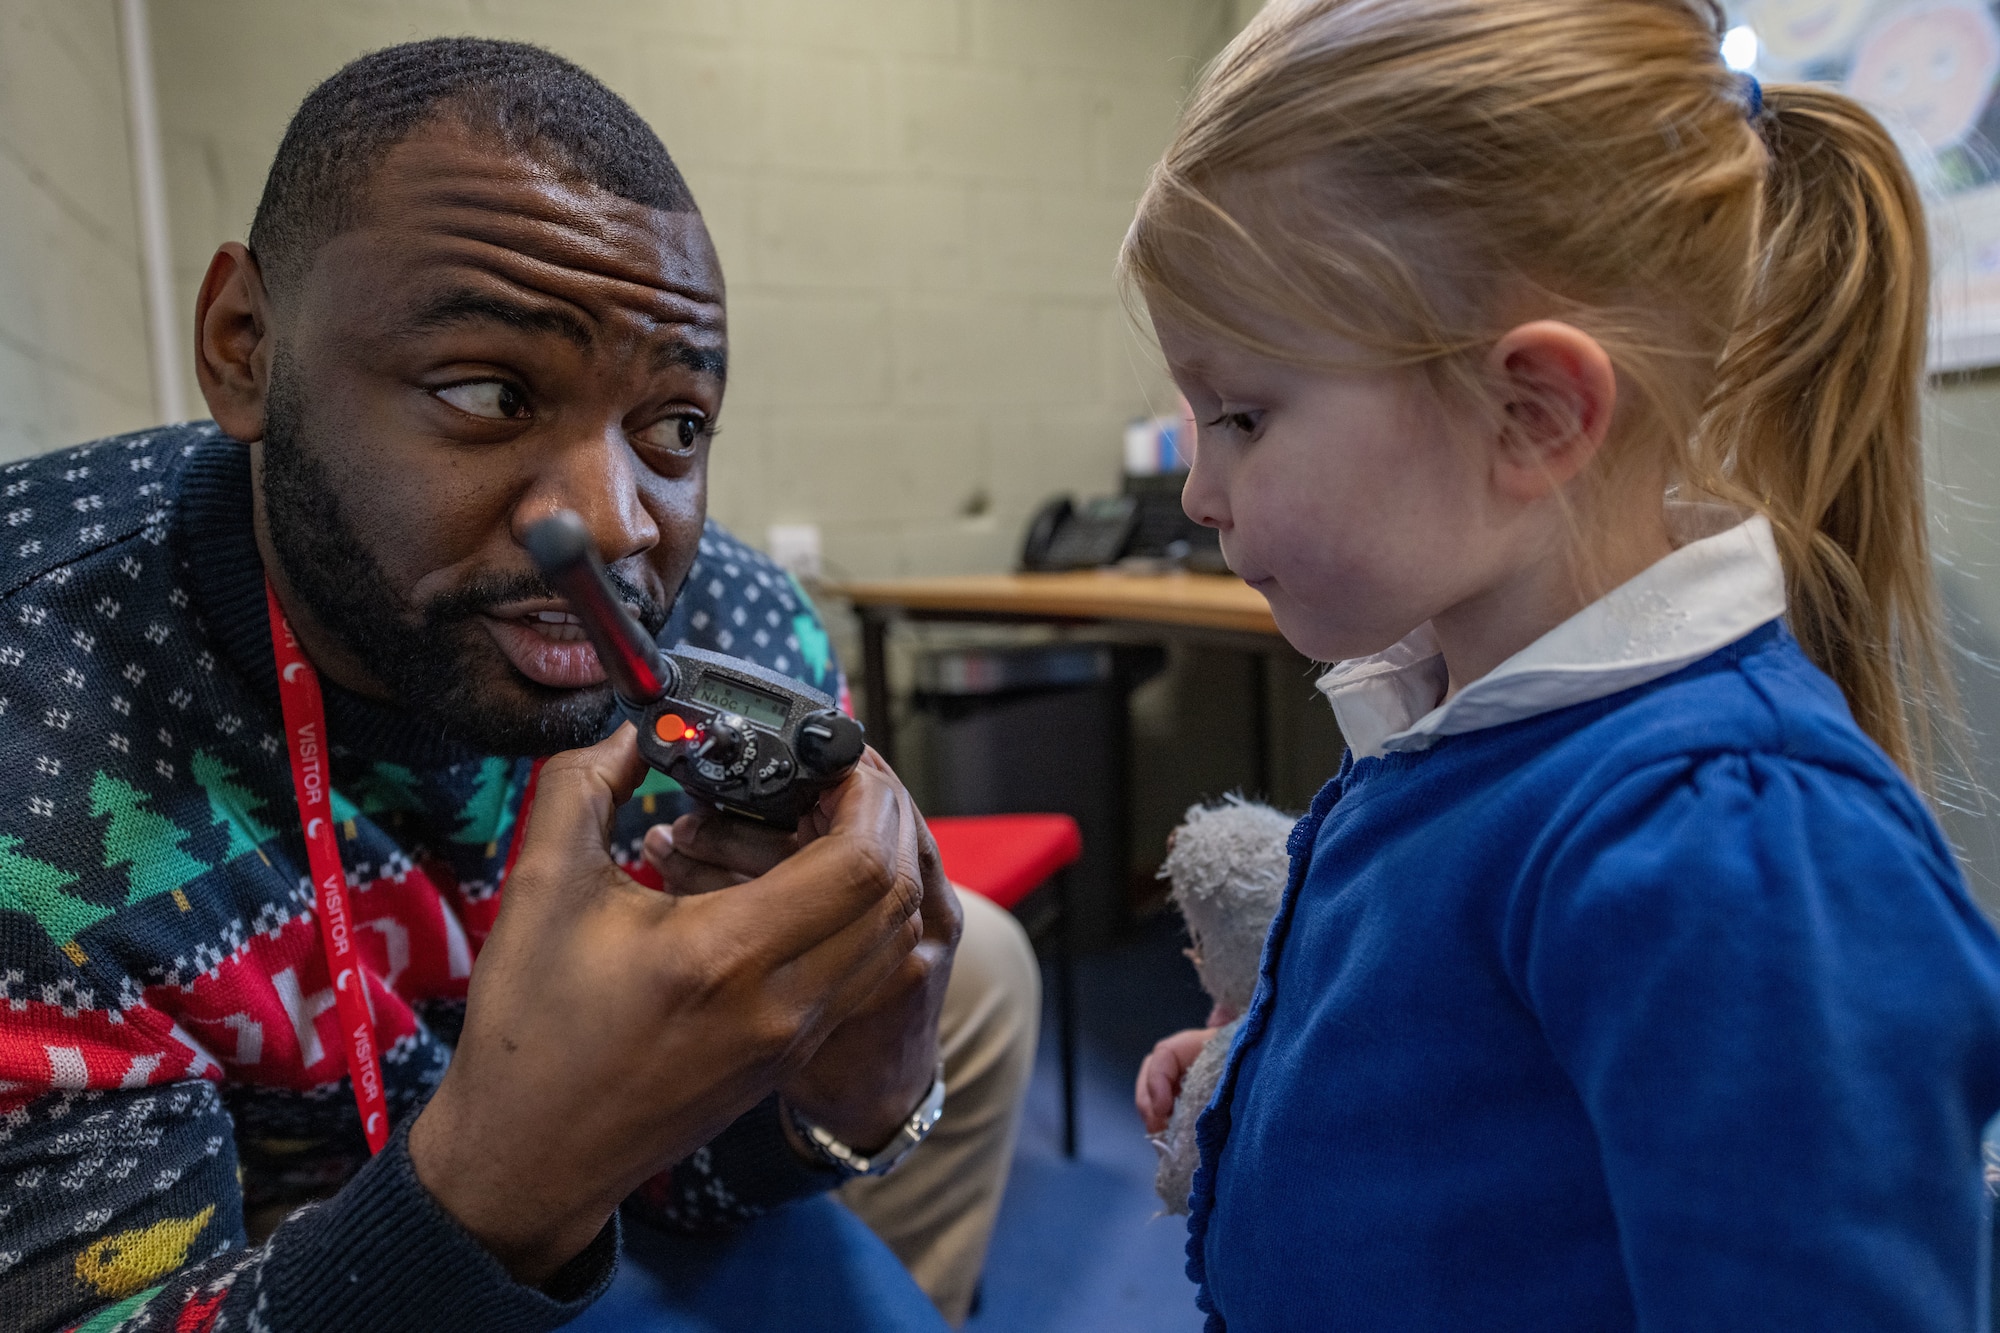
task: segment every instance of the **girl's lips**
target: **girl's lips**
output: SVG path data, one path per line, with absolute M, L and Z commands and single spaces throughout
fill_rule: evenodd
M 503 653 L 522 674 L 541 685 L 568 690 L 602 684 L 607 678 L 593 646 L 574 625 L 536 627 L 540 623 L 521 618 L 484 617 L 483 621 Z

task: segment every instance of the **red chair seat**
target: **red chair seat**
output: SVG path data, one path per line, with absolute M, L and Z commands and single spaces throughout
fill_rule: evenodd
M 1082 852 L 1082 837 L 1076 821 L 1068 815 L 1035 813 L 931 818 L 926 821 L 936 842 L 946 876 L 956 884 L 977 893 L 1010 911 L 1055 873 L 1076 861 Z
M 1074 1159 L 1077 1149 L 1077 1042 L 1071 911 L 1067 878 L 1058 874 L 1080 857 L 1083 846 L 1079 825 L 1068 815 L 1042 813 L 929 818 L 928 825 L 938 847 L 943 869 L 948 879 L 1011 912 L 1044 883 L 1055 877 L 1055 902 L 1061 927 L 1056 954 L 1056 992 L 1063 1107 L 1063 1152 Z

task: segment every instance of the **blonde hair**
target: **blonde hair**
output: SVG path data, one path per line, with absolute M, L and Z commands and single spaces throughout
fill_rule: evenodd
M 1928 551 L 1918 416 L 1928 314 L 1928 259 L 1921 202 L 1892 140 L 1866 111 L 1833 91 L 1799 84 L 1766 88 L 1754 117 L 1749 86 L 1718 57 L 1724 15 L 1715 0 L 1273 0 L 1204 73 L 1148 186 L 1121 256 L 1121 270 L 1150 311 L 1278 360 L 1303 360 L 1289 328 L 1325 333 L 1366 350 L 1371 367 L 1421 368 L 1444 388 L 1474 385 L 1480 356 L 1517 319 L 1523 294 L 1604 344 L 1622 381 L 1617 435 L 1597 471 L 1631 470 L 1760 511 L 1771 519 L 1786 566 L 1791 624 L 1807 654 L 1841 686 L 1861 726 L 1928 791 L 1934 788 L 1932 716 L 1953 699 Z M 1633 439 L 1664 441 L 1670 456 L 1622 447 Z

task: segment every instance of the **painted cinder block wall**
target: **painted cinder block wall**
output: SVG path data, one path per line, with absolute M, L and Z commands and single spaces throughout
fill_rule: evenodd
M 0 0 L 0 459 L 19 457 L 152 422 L 153 405 L 116 12 L 113 0 Z

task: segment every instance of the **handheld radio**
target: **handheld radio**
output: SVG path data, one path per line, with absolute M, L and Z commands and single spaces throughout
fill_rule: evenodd
M 691 794 L 723 811 L 791 829 L 814 806 L 821 792 L 847 777 L 863 753 L 863 727 L 839 711 L 830 697 L 758 664 L 691 647 L 663 652 L 616 598 L 586 528 L 576 514 L 563 510 L 534 524 L 524 542 L 547 581 L 577 615 L 607 674 L 622 715 L 636 725 L 642 758 Z

